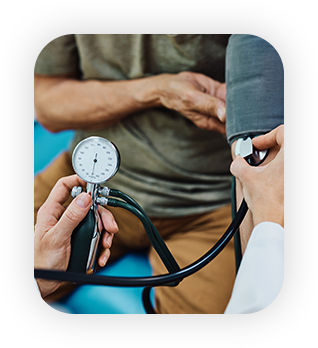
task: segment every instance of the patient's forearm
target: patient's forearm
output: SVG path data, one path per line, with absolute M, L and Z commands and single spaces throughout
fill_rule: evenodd
M 153 85 L 153 77 L 135 80 L 125 81 L 101 81 L 95 80 L 81 81 L 67 77 L 50 77 L 35 75 L 35 105 L 36 115 L 38 119 L 45 127 L 54 132 L 69 129 L 94 129 L 111 125 L 117 122 L 122 118 L 136 111 L 149 107 L 157 106 L 157 100 L 138 99 L 138 94 Z

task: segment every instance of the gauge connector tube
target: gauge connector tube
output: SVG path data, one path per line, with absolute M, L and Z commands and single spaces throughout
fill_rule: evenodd
M 106 197 L 110 195 L 110 189 L 107 187 L 99 187 L 98 190 L 98 194 L 102 195 L 102 196 Z
M 107 206 L 108 204 L 108 198 L 104 197 L 97 197 L 96 200 L 96 204 L 103 205 L 103 206 Z

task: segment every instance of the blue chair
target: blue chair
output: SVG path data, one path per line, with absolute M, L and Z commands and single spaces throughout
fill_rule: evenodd
M 51 306 L 58 310 L 70 313 L 83 314 L 145 314 L 141 298 L 143 288 L 127 288 L 84 285 L 78 287 L 69 295 Z M 65 131 L 57 133 L 52 133 L 48 131 L 35 121 L 34 124 L 34 174 L 36 175 L 44 169 L 58 156 L 68 148 L 74 136 L 74 131 Z M 150 276 L 153 272 L 146 253 L 131 253 L 104 268 L 97 273 L 98 275 L 113 276 L 129 276 L 127 277 Z M 152 300 L 154 303 L 154 295 L 152 292 Z

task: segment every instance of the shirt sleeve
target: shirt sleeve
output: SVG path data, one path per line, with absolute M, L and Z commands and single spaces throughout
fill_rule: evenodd
M 36 74 L 51 75 L 70 74 L 79 73 L 79 57 L 77 49 L 75 35 L 65 35 L 57 38 L 48 43 L 42 50 L 39 55 L 36 61 L 34 71 Z
M 280 292 L 283 283 L 284 269 L 284 229 L 278 224 L 270 222 L 262 222 L 254 228 L 242 260 L 235 282 L 231 298 L 224 314 L 244 314 L 257 312 L 265 308 L 273 302 Z

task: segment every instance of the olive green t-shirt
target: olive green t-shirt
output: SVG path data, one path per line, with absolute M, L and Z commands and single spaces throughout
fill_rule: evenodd
M 231 159 L 229 146 L 225 136 L 219 133 L 200 129 L 179 113 L 165 108 L 150 108 L 140 112 L 132 114 L 123 119 L 116 125 L 95 131 L 87 130 L 77 131 L 70 152 L 81 139 L 93 135 L 101 136 L 115 143 L 121 153 L 121 165 L 117 174 L 104 185 L 122 190 L 136 200 L 145 210 L 148 215 L 154 217 L 175 217 L 205 212 L 219 207 L 230 202 L 230 192 L 231 178 L 229 167 Z M 135 79 L 162 73 L 178 73 L 182 71 L 189 71 L 202 73 L 223 83 L 225 76 L 225 53 L 229 35 L 157 35 L 67 35 L 59 37 L 49 43 L 41 52 L 36 62 L 35 73 L 49 75 L 76 73 L 83 80 L 94 79 L 111 81 Z

